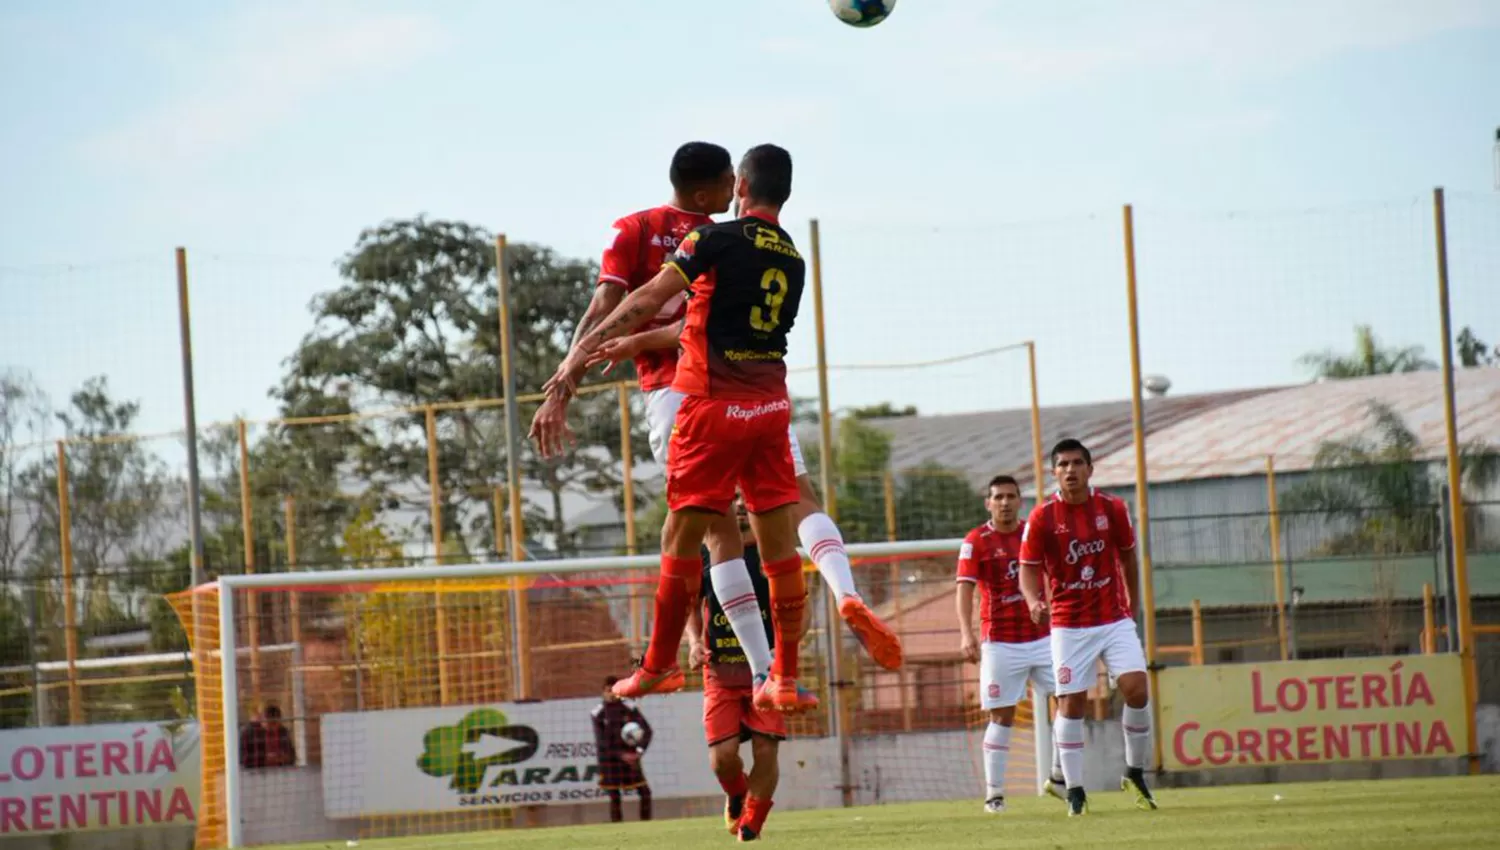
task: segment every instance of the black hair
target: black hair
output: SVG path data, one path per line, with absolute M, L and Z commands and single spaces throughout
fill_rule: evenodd
M 612 675 L 605 677 L 604 683 L 604 687 L 611 688 L 619 681 L 618 677 Z
M 281 711 L 275 703 L 268 703 L 265 707 L 264 712 L 265 718 L 273 720 L 282 718 Z
M 732 168 L 731 157 L 727 149 L 711 143 L 696 141 L 682 144 L 674 154 L 669 173 L 670 180 L 675 190 L 686 192 L 697 190 L 719 179 Z
M 1051 454 L 1051 459 L 1054 466 L 1057 464 L 1059 455 L 1068 452 L 1078 451 L 1082 453 L 1085 463 L 1092 465 L 1092 459 L 1090 451 L 1081 441 L 1071 438 L 1060 440 L 1053 448 Z
M 996 486 L 1014 486 L 1019 494 L 1021 488 L 1017 480 L 1013 476 L 1001 474 L 1003 475 L 997 475 L 990 480 L 987 486 L 987 496 Z
M 749 200 L 779 207 L 785 204 L 791 193 L 792 181 L 792 160 L 788 151 L 776 145 L 762 144 L 749 149 L 740 160 L 739 175 L 747 184 Z

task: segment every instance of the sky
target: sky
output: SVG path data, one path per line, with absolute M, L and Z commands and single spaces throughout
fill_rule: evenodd
M 1047 3 L 907 0 L 878 28 L 844 27 L 816 0 L 705 3 L 700 0 L 247 3 L 10 1 L 0 11 L 0 370 L 28 371 L 58 405 L 88 376 L 106 373 L 118 395 L 140 401 L 142 430 L 174 431 L 183 420 L 172 249 L 188 248 L 199 422 L 275 415 L 267 391 L 310 324 L 309 300 L 337 283 L 333 266 L 365 226 L 417 214 L 463 220 L 574 256 L 596 257 L 616 216 L 667 200 L 666 165 L 679 142 L 700 137 L 738 151 L 767 140 L 791 149 L 798 171 L 784 223 L 805 247 L 810 218 L 819 221 L 830 364 L 925 362 L 1034 338 L 1044 405 L 1122 398 L 1131 390 L 1121 205 L 1134 205 L 1143 368 L 1171 379 L 1173 394 L 1301 382 L 1300 353 L 1348 346 L 1354 324 L 1370 323 L 1385 340 L 1438 350 L 1431 189 L 1447 188 L 1454 320 L 1500 342 L 1500 207 L 1492 148 L 1500 118 L 1500 5 L 1490 0 L 1162 0 Z M 1026 358 L 1014 352 L 924 369 L 832 372 L 835 407 L 889 400 L 931 413 L 1020 406 L 1026 402 Z M 802 320 L 792 335 L 792 366 L 813 364 L 813 323 Z M 811 375 L 795 374 L 794 392 L 816 392 Z

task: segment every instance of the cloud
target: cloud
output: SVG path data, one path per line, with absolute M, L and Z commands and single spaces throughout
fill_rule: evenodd
M 310 101 L 345 84 L 402 67 L 434 51 L 443 42 L 443 31 L 433 17 L 416 14 L 360 14 L 355 7 L 313 6 L 317 11 L 250 11 L 228 23 L 221 38 L 209 38 L 201 49 L 184 37 L 159 45 L 157 50 L 179 79 L 191 80 L 184 92 L 83 143 L 80 150 L 87 160 L 106 165 L 137 167 L 165 166 L 211 158 L 270 131 Z

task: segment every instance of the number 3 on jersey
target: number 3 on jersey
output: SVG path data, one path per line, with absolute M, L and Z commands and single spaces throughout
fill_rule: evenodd
M 765 300 L 765 311 L 759 304 L 751 309 L 750 323 L 753 329 L 763 332 L 773 331 L 780 324 L 780 309 L 789 289 L 788 278 L 782 270 L 775 268 L 766 269 L 761 280 L 761 288 L 766 291 Z

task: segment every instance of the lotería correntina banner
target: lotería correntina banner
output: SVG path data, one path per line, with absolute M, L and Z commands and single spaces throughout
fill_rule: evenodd
M 200 783 L 198 728 L 196 724 L 151 722 L 19 729 L 0 732 L 0 834 L 7 837 L 104 829 L 111 830 L 193 824 Z
M 1444 654 L 1182 667 L 1167 668 L 1159 673 L 1158 689 L 1161 706 L 1163 763 L 1168 770 L 1199 770 L 1225 767 L 1454 757 L 1463 753 L 1466 741 L 1465 704 L 1461 664 L 1457 655 Z

